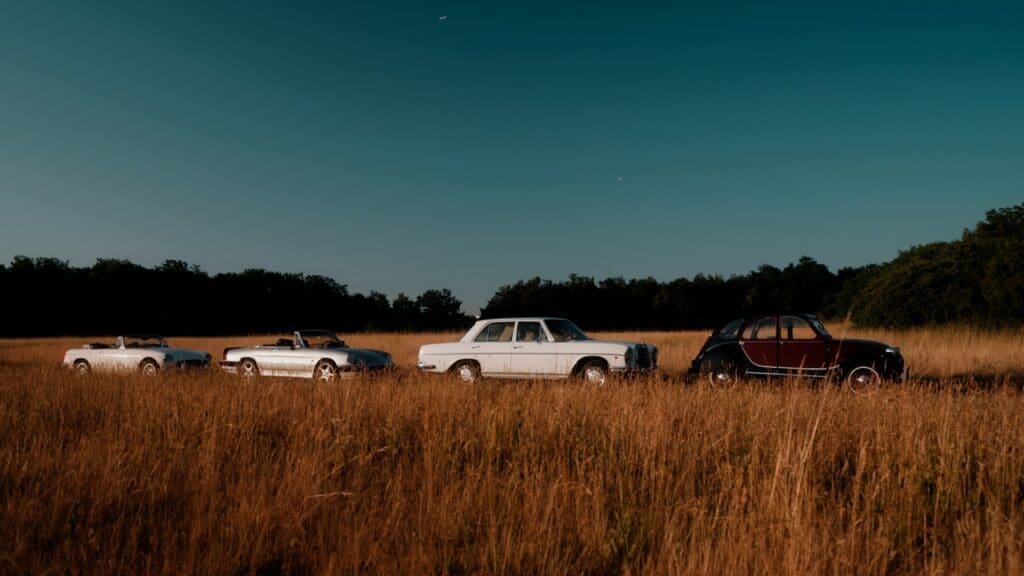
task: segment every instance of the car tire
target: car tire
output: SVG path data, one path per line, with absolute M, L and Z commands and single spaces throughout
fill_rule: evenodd
M 336 379 L 337 373 L 337 368 L 334 363 L 328 360 L 322 360 L 316 365 L 314 373 L 314 380 L 330 382 Z
M 244 378 L 254 378 L 259 376 L 260 372 L 258 366 L 254 360 L 249 358 L 245 358 L 238 362 L 238 375 Z
M 735 383 L 738 378 L 737 371 L 733 363 L 728 360 L 722 360 L 714 362 L 706 359 L 702 364 L 701 373 L 708 375 L 708 383 L 711 388 L 725 388 Z
M 159 367 L 156 361 L 147 358 L 141 362 L 139 367 L 140 373 L 144 376 L 148 377 L 152 377 L 156 376 L 159 372 Z
M 586 384 L 598 386 L 603 386 L 607 383 L 608 377 L 608 367 L 604 362 L 597 360 L 591 360 L 581 366 L 578 373 L 581 380 Z
M 81 376 L 85 376 L 89 375 L 91 371 L 91 367 L 86 360 L 78 360 L 74 362 L 73 367 L 76 375 Z
M 479 364 L 474 361 L 465 360 L 467 361 L 461 361 L 454 365 L 451 370 L 463 383 L 470 384 L 477 382 L 480 378 L 481 374 Z
M 880 375 L 872 366 L 866 365 L 856 366 L 846 372 L 845 384 L 853 393 L 859 393 L 873 387 L 877 387 L 881 383 L 882 379 Z

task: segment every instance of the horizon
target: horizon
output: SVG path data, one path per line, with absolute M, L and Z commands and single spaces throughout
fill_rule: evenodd
M 807 255 L 832 270 L 885 262 L 912 246 L 956 239 L 993 209 L 1019 204 L 1024 171 L 1015 152 L 1024 144 L 1024 39 L 1024 8 L 1009 2 L 956 6 L 791 4 L 784 7 L 597 3 L 582 9 L 533 3 L 497 7 L 463 3 L 369 6 L 181 3 L 166 7 L 60 3 L 12 7 L 0 28 L 2 137 L 0 143 L 0 257 L 55 257 L 79 268 L 102 258 L 125 259 L 146 267 L 181 259 L 212 275 L 251 268 L 327 276 L 355 292 L 417 295 L 428 289 L 449 288 L 472 316 L 499 287 L 535 277 L 559 281 L 571 275 L 658 279 L 742 275 L 764 264 L 782 267 Z

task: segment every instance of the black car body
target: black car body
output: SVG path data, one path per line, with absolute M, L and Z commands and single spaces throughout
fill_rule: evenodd
M 879 342 L 856 339 L 839 339 L 832 337 L 813 314 L 772 314 L 734 320 L 723 325 L 712 333 L 692 363 L 690 372 L 708 375 L 712 383 L 726 383 L 737 377 L 798 376 L 846 381 L 853 385 L 871 384 L 883 380 L 902 381 L 905 366 L 903 357 L 898 348 Z

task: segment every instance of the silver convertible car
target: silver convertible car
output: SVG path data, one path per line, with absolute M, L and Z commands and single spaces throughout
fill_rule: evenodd
M 226 348 L 220 366 L 226 372 L 239 374 L 244 377 L 269 376 L 278 376 L 332 380 L 338 377 L 353 377 L 362 373 L 394 368 L 394 364 L 390 355 L 382 351 L 349 347 L 330 330 L 300 330 L 293 333 L 293 339 L 281 338 L 274 343 L 248 347 Z
M 457 342 L 423 345 L 419 351 L 418 368 L 425 372 L 453 373 L 466 382 L 473 382 L 482 376 L 509 378 L 560 378 L 577 377 L 589 383 L 603 386 L 610 373 L 642 373 L 656 371 L 658 350 L 655 346 L 643 343 L 591 339 L 569 320 L 558 318 L 533 317 L 529 318 L 503 318 L 480 320 Z
M 92 371 L 137 371 L 147 376 L 155 375 L 161 370 L 210 367 L 211 354 L 198 350 L 171 348 L 163 337 L 155 335 L 140 335 L 136 336 L 118 336 L 113 343 L 104 343 L 98 342 L 67 350 L 62 363 L 80 374 L 87 374 Z

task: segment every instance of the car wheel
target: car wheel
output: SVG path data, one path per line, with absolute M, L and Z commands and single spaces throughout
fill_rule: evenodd
M 259 370 L 255 361 L 249 358 L 245 358 L 239 362 L 238 369 L 238 374 L 244 378 L 253 378 L 259 376 Z
M 608 377 L 608 369 L 604 363 L 596 360 L 587 363 L 580 368 L 580 375 L 584 383 L 598 386 L 602 386 L 606 384 Z
M 858 366 L 849 371 L 846 378 L 846 383 L 850 390 L 854 392 L 861 392 L 871 387 L 878 386 L 881 382 L 881 377 L 878 372 L 869 366 Z
M 151 359 L 145 359 L 140 365 L 140 371 L 144 376 L 151 377 L 156 376 L 159 371 L 159 367 L 155 361 Z
M 734 383 L 737 379 L 737 373 L 731 361 L 722 361 L 713 363 L 705 360 L 701 371 L 708 376 L 709 385 L 713 388 L 724 388 Z
M 78 376 L 86 376 L 91 372 L 91 368 L 88 362 L 84 360 L 79 360 L 73 363 L 73 368 L 75 372 Z
M 331 361 L 323 360 L 317 364 L 314 374 L 314 378 L 321 381 L 332 381 L 335 379 L 337 372 L 337 368 Z
M 453 369 L 453 371 L 461 381 L 468 384 L 476 382 L 480 377 L 480 367 L 476 362 L 470 361 L 464 361 L 457 364 Z

